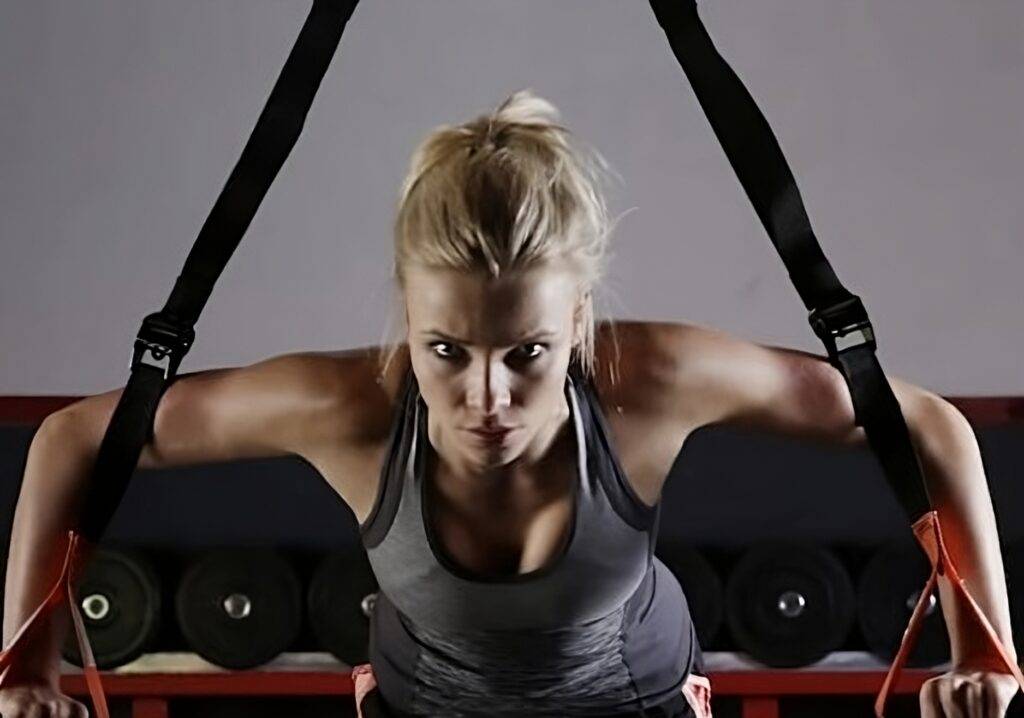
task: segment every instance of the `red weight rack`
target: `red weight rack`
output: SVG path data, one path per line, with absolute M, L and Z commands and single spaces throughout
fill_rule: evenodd
M 290 656 L 286 655 L 264 669 L 245 671 L 202 670 L 178 672 L 113 672 L 104 674 L 103 683 L 109 697 L 129 698 L 132 706 L 132 718 L 169 718 L 169 701 L 184 697 L 320 696 L 324 697 L 353 695 L 353 685 L 346 668 L 338 663 L 313 670 L 291 666 Z M 709 670 L 714 697 L 731 697 L 740 699 L 742 718 L 780 718 L 780 698 L 787 697 L 830 696 L 875 696 L 879 690 L 885 677 L 885 669 L 837 669 L 828 665 L 835 662 L 830 656 L 820 668 L 736 670 Z M 904 669 L 893 693 L 900 695 L 917 695 L 923 683 L 947 669 L 941 666 L 934 669 Z M 64 693 L 86 699 L 89 691 L 81 674 L 69 672 L 62 676 L 61 686 Z M 734 654 L 706 653 L 707 662 L 735 664 Z M 838 652 L 832 656 L 867 656 L 858 652 Z M 867 663 L 878 660 L 866 657 Z

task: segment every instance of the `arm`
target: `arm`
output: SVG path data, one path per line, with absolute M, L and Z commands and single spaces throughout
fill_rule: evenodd
M 854 424 L 854 407 L 843 376 L 825 358 L 805 352 L 750 343 L 711 329 L 690 325 L 654 324 L 659 352 L 657 380 L 664 390 L 665 401 L 662 412 L 686 411 L 689 415 L 674 418 L 691 429 L 708 424 L 737 425 L 835 445 L 866 446 L 866 433 Z M 1012 658 L 1017 659 L 1013 647 L 1007 592 L 995 519 L 977 440 L 969 423 L 958 410 L 935 393 L 890 376 L 889 380 L 903 413 L 920 460 L 929 493 L 940 516 L 947 547 L 962 577 Z M 972 657 L 986 652 L 984 637 L 959 605 L 947 577 L 942 574 L 938 583 L 955 666 L 971 666 Z
M 368 402 L 382 398 L 367 390 L 365 377 L 375 366 L 370 352 L 359 350 L 342 357 L 308 354 L 281 356 L 243 368 L 221 369 L 181 376 L 164 394 L 154 418 L 153 436 L 140 457 L 139 468 L 157 468 L 291 454 L 315 457 L 327 447 L 340 448 L 357 443 L 370 427 L 364 420 Z M 5 645 L 42 599 L 50 585 L 50 567 L 60 539 L 74 524 L 84 498 L 97 449 L 122 390 L 86 398 L 46 418 L 31 443 L 14 518 L 6 579 L 4 630 Z M 55 621 L 42 629 L 33 654 L 22 668 L 26 678 L 56 686 L 59 668 L 59 646 L 66 628 L 64 612 L 57 612 Z M 341 478 L 337 480 L 356 481 L 361 477 Z M 344 496 L 349 487 L 336 487 Z

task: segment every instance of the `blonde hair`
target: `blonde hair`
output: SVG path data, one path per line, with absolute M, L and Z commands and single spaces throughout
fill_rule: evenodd
M 485 272 L 495 277 L 557 259 L 566 260 L 579 274 L 583 297 L 582 316 L 583 338 L 572 350 L 586 374 L 593 375 L 595 366 L 593 288 L 604 275 L 607 264 L 607 246 L 612 227 L 600 187 L 610 167 L 600 154 L 583 146 L 559 121 L 560 114 L 553 104 L 527 89 L 513 93 L 492 112 L 457 126 L 443 125 L 433 130 L 415 149 L 400 192 L 394 230 L 393 277 L 404 296 L 406 268 L 411 265 Z M 383 356 L 385 369 L 398 347 L 397 343 Z

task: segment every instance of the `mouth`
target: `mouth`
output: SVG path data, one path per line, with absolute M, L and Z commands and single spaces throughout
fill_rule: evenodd
M 466 430 L 470 433 L 486 443 L 493 444 L 501 444 L 505 439 L 514 429 L 513 427 L 501 427 L 496 429 L 482 429 L 476 428 Z

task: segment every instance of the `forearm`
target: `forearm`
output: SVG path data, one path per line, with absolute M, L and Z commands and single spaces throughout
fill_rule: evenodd
M 45 597 L 57 575 L 65 534 L 74 526 L 84 493 L 86 481 L 96 452 L 65 424 L 52 422 L 40 429 L 33 440 L 28 454 L 22 486 L 15 512 L 8 556 L 3 623 L 3 641 L 5 646 Z M 34 677 L 56 681 L 59 670 L 59 648 L 67 629 L 66 611 L 55 611 L 50 620 L 41 625 L 40 632 L 31 642 L 19 665 L 22 671 Z
M 1008 597 L 995 516 L 977 440 L 969 423 L 949 404 L 925 421 L 918 423 L 913 431 L 933 508 L 937 509 L 946 548 L 967 588 L 990 623 L 1011 658 L 1017 662 L 1012 637 Z M 942 610 L 949 631 L 954 666 L 970 666 L 974 657 L 991 654 L 988 639 L 946 576 L 940 575 L 938 581 Z

